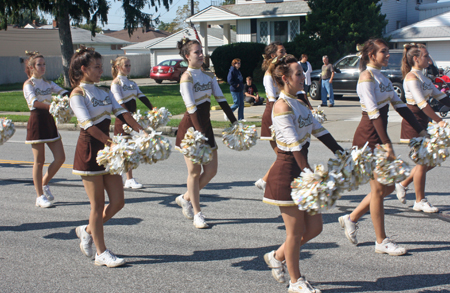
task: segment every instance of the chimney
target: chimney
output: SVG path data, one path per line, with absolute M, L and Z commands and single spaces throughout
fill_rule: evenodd
M 32 22 L 34 26 L 37 26 L 36 21 L 37 20 L 33 20 L 33 22 Z
M 58 28 L 58 22 L 54 19 L 52 23 L 52 27 L 54 28 Z

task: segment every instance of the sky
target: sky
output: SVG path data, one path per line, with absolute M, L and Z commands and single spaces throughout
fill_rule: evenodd
M 121 7 L 122 2 L 116 1 L 111 1 L 111 7 L 108 14 L 108 24 L 105 25 L 104 29 L 119 30 L 123 29 L 124 25 L 123 17 L 124 13 Z M 173 0 L 173 2 L 170 6 L 168 12 L 164 7 L 158 8 L 158 13 L 155 13 L 154 8 L 150 9 L 144 9 L 144 11 L 148 13 L 152 13 L 156 16 L 160 15 L 160 20 L 166 22 L 171 22 L 176 16 L 176 12 L 179 6 L 187 4 L 191 0 Z M 195 0 L 199 2 L 199 9 L 201 10 L 211 5 L 211 0 Z

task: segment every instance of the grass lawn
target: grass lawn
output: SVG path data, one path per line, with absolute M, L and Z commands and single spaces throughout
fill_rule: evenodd
M 140 87 L 141 91 L 148 97 L 154 107 L 166 107 L 174 115 L 183 114 L 186 110 L 183 100 L 179 91 L 179 85 L 173 84 L 174 85 L 144 86 Z M 21 90 L 16 92 L 0 92 L 0 111 L 17 112 L 28 112 L 29 110 L 25 99 Z M 220 84 L 220 86 L 229 104 L 233 103 L 228 84 Z M 7 117 L 16 122 L 23 122 L 28 121 L 28 116 L 16 115 L 11 115 Z M 213 127 L 225 127 L 229 125 L 229 123 L 222 121 L 213 121 Z M 144 112 L 148 110 L 144 104 L 137 99 L 137 108 Z M 168 125 L 171 126 L 178 126 L 180 119 L 172 119 Z M 213 97 L 211 100 L 211 106 L 219 105 Z M 257 87 L 261 90 L 264 88 L 262 84 L 257 84 Z M 260 122 L 253 122 L 256 126 L 260 126 Z M 72 117 L 73 123 L 76 123 L 76 119 Z

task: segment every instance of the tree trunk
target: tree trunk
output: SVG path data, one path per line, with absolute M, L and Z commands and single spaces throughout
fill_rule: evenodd
M 60 45 L 61 45 L 62 61 L 64 73 L 64 87 L 70 88 L 69 69 L 70 61 L 72 56 L 74 52 L 70 27 L 70 20 L 67 8 L 63 8 L 61 7 L 57 17 L 59 31 Z

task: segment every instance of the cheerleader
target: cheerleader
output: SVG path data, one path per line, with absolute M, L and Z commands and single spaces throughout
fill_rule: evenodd
M 388 66 L 389 56 L 389 49 L 387 43 L 381 39 L 371 39 L 364 43 L 360 61 L 360 75 L 357 87 L 357 91 L 363 111 L 361 121 L 354 135 L 353 145 L 362 148 L 368 142 L 368 146 L 373 150 L 376 144 L 384 144 L 387 149 L 387 160 L 395 160 L 395 155 L 387 132 L 389 101 L 394 108 L 415 130 L 421 137 L 427 133 L 415 118 L 413 114 L 397 95 L 393 88 L 391 81 L 381 73 L 381 66 Z M 357 230 L 357 222 L 370 208 L 370 212 L 376 236 L 375 252 L 393 255 L 402 255 L 406 253 L 406 249 L 399 246 L 393 241 L 387 237 L 385 232 L 383 199 L 393 191 L 395 187 L 383 185 L 376 180 L 378 175 L 374 174 L 374 179 L 370 180 L 371 191 L 362 201 L 351 214 L 339 217 L 339 223 L 345 230 L 345 235 L 351 243 L 357 244 L 356 234 Z
M 274 102 L 276 101 L 279 95 L 280 91 L 277 85 L 273 80 L 270 70 L 269 66 L 274 58 L 280 58 L 285 55 L 286 55 L 286 51 L 284 47 L 281 42 L 275 41 L 266 46 L 263 56 L 264 60 L 262 66 L 262 70 L 266 71 L 263 80 L 263 84 L 265 88 L 266 97 L 267 97 L 266 107 L 262 117 L 261 131 L 260 140 L 268 140 L 273 150 L 277 153 L 276 147 L 277 146 L 272 135 L 272 130 L 269 128 L 272 124 L 272 110 Z M 269 172 L 273 165 L 272 165 L 264 176 L 255 182 L 255 186 L 262 190 L 266 189 L 265 188 Z
M 143 128 L 134 120 L 129 112 L 119 105 L 108 88 L 98 87 L 93 84 L 99 82 L 103 72 L 101 55 L 93 50 L 82 47 L 73 56 L 71 60 L 69 74 L 73 89 L 70 100 L 70 105 L 76 116 L 81 129 L 76 148 L 73 169 L 73 174 L 80 175 L 91 205 L 91 210 L 88 225 L 83 225 L 76 228 L 76 234 L 81 239 L 80 248 L 85 255 L 91 258 L 95 255 L 95 264 L 100 266 L 115 267 L 123 265 L 125 260 L 114 255 L 105 245 L 103 224 L 124 207 L 124 191 L 120 175 L 112 175 L 105 171 L 104 167 L 98 165 L 96 161 L 97 152 L 106 146 L 113 146 L 112 141 L 109 136 L 109 128 L 111 120 L 110 114 L 114 114 L 119 119 L 131 126 L 135 131 L 139 131 Z M 105 207 L 105 189 L 108 195 L 109 203 Z M 96 253 L 91 246 L 95 242 Z
M 298 177 L 303 169 L 310 168 L 307 157 L 311 134 L 315 136 L 330 149 L 333 153 L 342 149 L 327 130 L 314 118 L 303 94 L 301 101 L 296 94 L 303 89 L 305 78 L 301 65 L 297 63 L 297 59 L 292 54 L 277 59 L 270 69 L 273 79 L 282 90 L 280 96 L 273 106 L 272 119 L 276 137 L 277 151 L 277 158 L 270 171 L 264 196 L 263 202 L 273 205 L 279 206 L 286 230 L 286 240 L 276 251 L 272 251 L 264 255 L 265 262 L 272 270 L 272 276 L 280 283 L 285 282 L 286 266 L 290 277 L 289 292 L 322 292 L 318 289 L 313 288 L 301 274 L 299 266 L 300 247 L 320 234 L 323 226 L 321 214 L 311 215 L 305 211 L 301 211 L 291 198 L 291 189 L 290 185 L 294 178 Z
M 43 208 L 47 208 L 52 206 L 53 196 L 48 185 L 50 181 L 61 167 L 65 160 L 65 154 L 61 138 L 56 126 L 53 116 L 49 113 L 50 105 L 52 101 L 52 94 L 61 95 L 67 95 L 68 91 L 64 90 L 53 82 L 47 81 L 44 77 L 46 66 L 44 56 L 36 52 L 30 53 L 26 52 L 29 57 L 25 62 L 25 72 L 29 78 L 24 84 L 23 88 L 24 96 L 30 110 L 30 117 L 27 126 L 26 144 L 31 144 L 34 159 L 33 166 L 33 181 L 37 195 L 35 206 Z M 48 168 L 46 174 L 42 177 L 45 160 L 45 144 L 47 144 L 53 155 L 54 159 Z
M 421 44 L 406 44 L 404 48 L 402 63 L 402 72 L 404 80 L 403 86 L 404 86 L 406 100 L 408 108 L 413 112 L 416 118 L 426 130 L 430 118 L 438 123 L 440 127 L 444 127 L 446 124 L 434 111 L 427 102 L 431 97 L 450 107 L 450 100 L 445 93 L 440 92 L 433 84 L 429 78 L 423 75 L 422 71 L 429 66 L 431 59 L 425 45 Z M 406 193 L 407 187 L 413 180 L 416 194 L 416 200 L 413 207 L 414 211 L 422 211 L 428 213 L 435 213 L 439 211 L 438 208 L 429 203 L 425 197 L 425 190 L 426 172 L 434 167 L 418 164 L 411 171 L 409 177 L 402 182 L 396 184 L 396 191 L 398 199 L 406 205 Z M 408 143 L 411 138 L 420 136 L 406 120 L 402 120 L 401 140 Z
M 204 61 L 204 57 L 200 43 L 196 40 L 192 40 L 184 38 L 176 44 L 183 59 L 189 63 L 189 67 L 183 74 L 180 81 L 180 91 L 187 110 L 179 125 L 176 138 L 176 148 L 180 150 L 181 143 L 188 129 L 191 127 L 200 132 L 209 139 L 205 142 L 210 145 L 212 149 L 212 160 L 209 164 L 205 165 L 194 164 L 188 157 L 184 157 L 188 171 L 187 186 L 187 192 L 177 197 L 176 202 L 182 209 L 183 215 L 187 218 L 192 220 L 195 227 L 200 229 L 208 227 L 200 208 L 200 190 L 205 187 L 217 172 L 218 163 L 217 148 L 210 119 L 210 98 L 212 94 L 227 116 L 229 120 L 233 123 L 237 121 L 226 100 L 213 74 L 201 71 L 201 67 Z
M 136 102 L 137 97 L 150 110 L 152 110 L 153 106 L 147 97 L 142 93 L 137 85 L 134 81 L 129 80 L 127 76 L 130 74 L 131 68 L 130 60 L 124 56 L 116 58 L 112 63 L 112 67 L 111 71 L 114 79 L 111 85 L 111 90 L 117 102 L 131 113 L 135 113 L 137 109 Z M 132 174 L 132 170 L 129 170 L 126 174 L 126 180 L 123 188 L 130 188 L 137 189 L 142 188 L 142 184 L 138 183 Z M 114 135 L 118 135 L 120 134 L 126 137 L 128 136 L 123 129 L 123 122 L 119 119 L 115 119 Z

